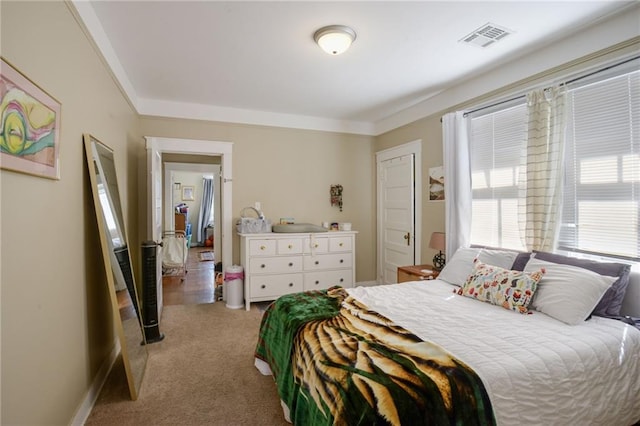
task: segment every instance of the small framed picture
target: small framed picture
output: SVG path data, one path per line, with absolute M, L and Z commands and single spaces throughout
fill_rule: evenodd
M 185 201 L 193 201 L 194 199 L 194 186 L 183 186 L 182 189 L 182 200 Z
M 429 201 L 440 201 L 444 200 L 445 196 L 444 189 L 444 174 L 442 165 L 437 167 L 429 168 Z

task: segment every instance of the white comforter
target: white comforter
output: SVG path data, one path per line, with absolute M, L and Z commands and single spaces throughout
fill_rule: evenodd
M 615 425 L 626 426 L 640 420 L 640 331 L 619 321 L 595 317 L 577 326 L 570 326 L 541 313 L 524 315 L 452 293 L 455 287 L 442 281 L 436 280 L 348 289 L 349 293 L 368 306 L 423 339 L 438 343 L 475 370 L 483 381 L 490 397 L 498 425 Z

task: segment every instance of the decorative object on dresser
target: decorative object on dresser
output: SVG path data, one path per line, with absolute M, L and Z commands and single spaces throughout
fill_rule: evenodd
M 320 233 L 285 233 L 240 234 L 240 245 L 241 263 L 245 272 L 245 307 L 249 311 L 251 302 L 274 300 L 285 294 L 305 291 L 326 289 L 335 285 L 347 288 L 353 287 L 355 280 L 355 239 L 356 231 L 336 231 Z
M 445 243 L 445 233 L 441 232 L 433 232 L 430 239 L 429 248 L 435 249 L 439 251 L 433 258 L 433 265 L 436 270 L 441 271 L 445 264 L 445 255 L 443 252 L 446 246 Z
M 435 270 L 433 266 L 429 264 L 425 264 L 421 265 L 414 265 L 404 266 L 398 267 L 397 272 L 397 282 L 400 283 L 412 281 L 428 280 L 432 280 L 437 278 L 439 274 L 439 271 Z

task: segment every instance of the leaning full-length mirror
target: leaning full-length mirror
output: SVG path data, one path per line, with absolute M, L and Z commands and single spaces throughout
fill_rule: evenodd
M 121 347 L 122 357 L 132 400 L 137 399 L 146 366 L 148 354 L 145 344 L 137 292 L 132 269 L 128 243 L 126 236 L 116 173 L 113 150 L 90 135 L 84 134 L 84 143 L 96 214 L 100 239 L 116 329 Z

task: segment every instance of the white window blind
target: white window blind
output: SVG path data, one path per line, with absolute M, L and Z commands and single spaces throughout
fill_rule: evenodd
M 558 249 L 638 260 L 640 255 L 640 73 L 636 64 L 635 71 L 568 89 L 568 118 L 566 135 L 565 178 L 562 220 Z
M 511 105 L 500 110 L 471 118 L 470 123 L 472 191 L 472 223 L 470 240 L 472 244 L 476 244 L 524 250 L 518 228 L 518 169 L 520 165 L 521 153 L 526 145 L 527 123 L 527 110 L 523 98 L 515 106 Z

